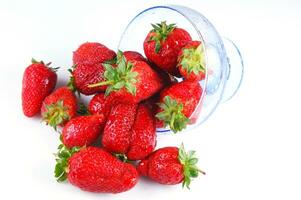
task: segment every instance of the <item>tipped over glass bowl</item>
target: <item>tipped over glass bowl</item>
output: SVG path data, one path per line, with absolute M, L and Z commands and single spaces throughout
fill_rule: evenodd
M 193 40 L 198 40 L 202 43 L 205 61 L 204 63 L 206 71 L 204 80 L 198 82 L 203 90 L 201 98 L 196 108 L 190 118 L 191 122 L 184 131 L 197 127 L 210 117 L 220 103 L 229 100 L 235 95 L 241 84 L 244 70 L 242 57 L 238 48 L 231 40 L 221 37 L 210 21 L 197 11 L 190 8 L 178 5 L 165 5 L 148 8 L 141 12 L 132 19 L 125 29 L 121 37 L 118 48 L 123 51 L 129 50 L 144 53 L 142 45 L 147 35 L 151 29 L 151 24 L 158 23 L 165 21 L 168 23 L 175 23 L 177 27 L 182 28 L 189 32 Z M 164 128 L 158 128 L 156 132 L 170 132 L 169 126 Z M 184 79 L 178 79 L 178 81 L 182 81 Z

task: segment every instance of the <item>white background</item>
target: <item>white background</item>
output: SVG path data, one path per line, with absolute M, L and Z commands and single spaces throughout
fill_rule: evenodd
M 0 191 L 1 199 L 123 199 L 207 199 L 251 200 L 258 199 L 301 199 L 301 105 L 301 77 L 300 51 L 301 43 L 301 1 L 215 1 L 188 1 L 121 1 L 114 0 L 104 1 L 6 1 L 0 0 L 0 101 L 1 108 L 0 121 L 1 125 L 0 150 L 1 159 L 0 170 Z M 53 177 L 54 158 L 52 154 L 58 145 L 58 134 L 48 127 L 40 123 L 40 119 L 28 119 L 22 115 L 20 97 L 22 73 L 32 57 L 53 62 L 54 66 L 61 66 L 59 77 L 61 85 L 67 80 L 66 70 L 71 64 L 72 51 L 81 43 L 87 41 L 99 41 L 116 50 L 119 38 L 128 21 L 140 11 L 152 5 L 157 5 L 166 3 L 182 4 L 200 11 L 215 25 L 219 32 L 235 41 L 243 54 L 245 65 L 245 75 L 243 83 L 237 95 L 229 101 L 221 105 L 210 119 L 197 129 L 186 134 L 159 136 L 158 147 L 169 145 L 179 145 L 182 140 L 187 148 L 197 150 L 200 160 L 199 166 L 206 171 L 207 175 L 199 178 L 192 183 L 190 191 L 182 190 L 180 186 L 162 186 L 142 179 L 135 188 L 128 192 L 116 195 L 83 192 L 69 184 L 58 184 Z

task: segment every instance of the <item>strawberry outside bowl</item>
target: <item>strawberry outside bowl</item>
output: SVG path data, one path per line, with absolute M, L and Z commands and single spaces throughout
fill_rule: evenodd
M 238 90 L 241 84 L 244 70 L 242 57 L 238 48 L 231 40 L 221 37 L 217 31 L 207 18 L 198 12 L 190 8 L 177 5 L 166 5 L 162 6 L 157 6 L 146 9 L 133 18 L 127 26 L 124 31 L 119 42 L 118 49 L 124 51 L 128 50 L 137 51 L 143 54 L 143 42 L 148 32 L 152 29 L 151 24 L 159 23 L 165 21 L 168 23 L 175 23 L 177 27 L 183 28 L 189 32 L 193 40 L 197 40 L 201 41 L 205 60 L 204 63 L 206 70 L 206 74 L 205 79 L 199 82 L 203 90 L 203 92 L 199 103 L 194 112 L 190 118 L 190 123 L 184 131 L 197 127 L 210 117 L 220 103 L 228 100 L 232 98 Z M 163 128 L 157 129 L 157 132 L 170 132 L 170 128 Z M 182 79 L 178 79 L 178 81 L 182 81 Z

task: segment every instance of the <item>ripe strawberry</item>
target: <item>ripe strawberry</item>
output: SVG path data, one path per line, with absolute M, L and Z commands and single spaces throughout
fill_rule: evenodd
M 205 77 L 205 64 L 204 66 L 205 59 L 203 51 L 203 48 L 200 41 L 190 41 L 182 48 L 178 56 L 178 67 L 181 74 L 185 79 L 190 80 L 195 80 L 199 81 L 204 79 Z
M 113 60 L 116 56 L 115 52 L 111 50 L 105 46 L 99 43 L 93 42 L 86 42 L 79 46 L 77 50 L 73 52 L 73 64 L 75 65 L 82 64 L 86 64 L 91 65 L 100 64 L 110 60 Z
M 196 166 L 198 160 L 195 156 L 195 151 L 190 151 L 186 153 L 182 144 L 180 148 L 174 147 L 165 147 L 157 150 L 150 155 L 147 159 L 143 160 L 138 164 L 137 169 L 140 175 L 146 176 L 155 181 L 161 184 L 165 184 L 170 185 L 177 184 L 182 182 L 182 187 L 187 186 L 188 190 L 191 182 L 191 178 L 197 177 L 199 173 L 206 174 Z
M 136 113 L 137 105 L 133 104 L 115 104 L 117 105 L 113 106 L 107 119 L 104 130 L 102 140 L 102 144 L 105 149 L 111 152 L 117 153 L 121 153 L 125 154 L 128 150 L 130 144 L 131 134 L 131 129 L 134 123 Z
M 138 103 L 143 100 L 151 96 L 157 92 L 162 88 L 162 81 L 160 77 L 147 63 L 142 61 L 128 62 L 121 51 L 119 51 L 117 57 L 117 67 L 113 67 L 112 65 L 108 64 L 104 64 L 106 70 L 104 74 L 106 81 L 90 85 L 89 87 L 96 87 L 105 85 L 109 85 L 108 86 L 105 93 L 106 95 L 112 95 L 121 102 L 126 103 Z
M 62 87 L 57 89 L 52 93 L 44 99 L 43 104 L 41 109 L 41 113 L 44 121 L 49 125 L 53 127 L 56 130 L 57 125 L 64 125 L 67 121 L 71 119 L 76 115 L 77 107 L 77 100 L 75 96 L 71 90 L 67 87 Z
M 57 80 L 57 74 L 55 73 L 58 68 L 49 68 L 50 63 L 45 65 L 42 61 L 38 62 L 32 59 L 32 64 L 28 66 L 25 70 L 23 75 L 22 86 L 22 107 L 24 115 L 28 117 L 32 117 L 39 113 L 41 109 L 44 98 L 52 92 L 55 87 Z
M 185 46 L 187 42 L 191 41 L 191 37 L 188 32 L 183 29 L 175 27 L 175 24 L 171 24 L 167 25 L 165 21 L 157 24 L 152 24 L 153 29 L 149 32 L 143 44 L 144 48 L 144 52 L 146 56 L 149 60 L 157 65 L 157 66 L 173 75 L 179 77 L 179 73 L 177 69 L 177 57 L 181 49 L 181 48 Z
M 85 191 L 107 193 L 117 193 L 124 192 L 129 190 L 135 186 L 138 180 L 138 175 L 137 171 L 134 166 L 127 163 L 122 162 L 107 152 L 102 149 L 95 147 L 89 147 L 80 149 L 76 147 L 70 149 L 60 144 L 56 160 L 57 162 L 55 169 L 55 176 L 59 182 L 63 181 L 67 179 L 72 184 L 76 186 Z
M 106 119 L 110 112 L 111 108 L 115 103 L 115 99 L 110 96 L 105 97 L 104 93 L 100 93 L 96 95 L 90 100 L 88 107 L 89 112 L 94 115 L 99 114 L 100 116 L 100 114 L 104 115 L 105 120 Z
M 87 87 L 91 84 L 93 84 L 104 81 L 104 77 L 105 67 L 104 69 L 103 64 L 100 63 L 98 64 L 92 64 L 94 65 L 88 64 L 78 64 L 73 66 L 69 71 L 71 74 L 68 86 L 72 88 L 73 92 L 77 91 L 83 94 L 87 95 L 91 95 L 99 92 L 103 92 L 106 90 L 107 86 L 102 86 L 96 87 L 90 88 L 92 87 Z
M 164 123 L 164 126 L 169 125 L 170 129 L 175 133 L 184 129 L 189 121 L 189 118 L 197 106 L 200 100 L 202 93 L 202 89 L 200 85 L 197 81 L 188 81 L 187 80 L 174 84 L 168 88 L 162 91 L 160 97 L 160 101 L 158 113 L 157 112 L 156 117 Z
M 125 57 L 127 61 L 132 61 L 130 62 L 135 61 L 142 61 L 146 62 L 146 59 L 139 53 L 135 51 L 124 51 L 123 54 Z
M 74 146 L 79 146 L 81 147 L 86 145 L 87 146 L 91 145 L 98 137 L 101 133 L 103 129 L 104 125 L 104 116 L 102 115 L 92 115 L 88 116 L 82 116 L 76 117 L 67 122 L 64 127 L 62 133 L 62 140 L 63 144 L 69 148 L 76 147 Z
M 126 154 L 128 159 L 133 160 L 139 160 L 143 159 L 151 153 L 154 149 L 156 145 L 156 131 L 154 115 L 151 111 L 148 106 L 143 104 L 139 104 L 137 111 L 136 118 L 131 131 L 131 137 L 130 144 L 128 150 Z

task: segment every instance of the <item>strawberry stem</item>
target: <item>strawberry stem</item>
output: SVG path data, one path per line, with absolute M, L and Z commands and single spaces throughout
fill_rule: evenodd
M 106 81 L 93 84 L 88 85 L 89 89 L 90 88 L 101 86 L 110 85 L 114 83 L 114 81 L 112 80 L 108 80 L 110 81 Z

